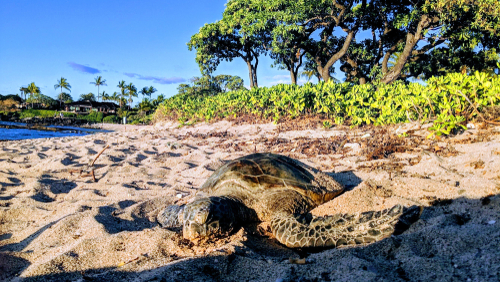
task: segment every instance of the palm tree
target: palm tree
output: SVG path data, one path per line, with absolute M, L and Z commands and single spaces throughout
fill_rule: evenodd
M 120 87 L 121 93 L 121 97 L 123 100 L 123 98 L 125 94 L 125 90 L 127 86 L 124 84 L 126 83 L 123 79 L 122 82 L 121 80 L 117 86 L 119 89 Z M 120 104 L 120 109 L 122 106 L 121 99 L 119 100 Z
M 61 93 L 63 93 L 63 88 L 71 92 L 70 87 L 71 89 L 71 85 L 66 81 L 68 80 L 62 77 L 60 78 L 62 79 L 58 80 L 58 83 L 54 85 L 54 89 L 61 88 Z M 62 105 L 62 101 L 60 98 L 60 106 Z
M 118 102 L 120 101 L 120 94 L 118 92 L 114 92 L 109 98 L 110 100 Z
M 150 86 L 148 90 L 148 95 L 151 99 L 151 95 L 155 93 L 156 91 L 157 93 L 157 89 L 152 86 Z
M 33 107 L 33 96 L 41 93 L 40 88 L 37 86 L 36 86 L 34 82 L 32 82 L 28 85 L 27 89 L 27 93 L 29 93 L 31 98 L 32 104 L 32 109 Z
M 129 99 L 128 98 L 129 105 L 129 109 L 131 109 L 131 104 L 133 100 L 133 97 L 138 97 L 137 90 L 137 88 L 132 84 L 134 83 L 130 83 L 130 84 L 126 86 L 128 91 Z
M 103 90 L 101 97 L 102 97 L 102 101 L 106 101 L 110 100 L 110 96 L 104 91 Z
M 106 80 L 101 77 L 103 76 L 99 76 L 97 77 L 96 77 L 94 82 L 90 82 L 90 84 L 93 84 L 98 87 L 98 93 L 97 97 L 99 101 L 100 95 L 99 90 L 99 86 L 107 86 L 106 81 Z
M 24 97 L 24 100 L 26 100 L 26 97 L 28 90 L 26 87 L 20 87 L 20 89 L 19 89 Z
M 143 98 L 143 101 L 139 103 L 139 109 L 141 112 L 142 113 L 146 113 L 146 114 L 151 110 L 152 106 L 151 101 L 148 99 Z
M 148 96 L 149 92 L 149 88 L 148 87 L 144 87 L 138 92 L 141 93 L 143 96 L 143 100 L 144 98 L 144 96 Z
M 318 77 L 318 73 L 317 70 L 306 70 L 302 71 L 299 75 L 299 76 L 304 77 L 306 78 L 309 83 L 310 79 L 314 76 Z M 319 83 L 319 78 L 318 81 Z

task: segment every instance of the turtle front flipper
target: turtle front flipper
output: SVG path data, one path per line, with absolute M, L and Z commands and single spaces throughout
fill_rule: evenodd
M 400 204 L 391 208 L 380 211 L 371 211 L 353 215 L 345 214 L 341 214 L 325 217 L 314 217 L 310 222 L 305 222 L 300 218 L 283 212 L 275 214 L 271 221 L 271 228 L 273 233 L 280 242 L 288 247 L 294 248 L 323 247 L 337 247 L 345 245 L 351 245 L 366 244 L 375 242 L 390 236 L 395 233 L 399 233 L 402 229 L 406 228 L 420 217 L 420 208 L 415 206 L 403 212 L 403 208 Z
M 185 205 L 180 206 L 176 205 L 171 205 L 169 206 L 168 206 L 162 211 L 158 214 L 157 219 L 158 223 L 164 228 L 175 228 L 182 227 L 183 223 L 183 215 L 184 207 Z

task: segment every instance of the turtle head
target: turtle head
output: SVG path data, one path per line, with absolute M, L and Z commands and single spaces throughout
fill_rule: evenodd
M 183 237 L 186 239 L 193 240 L 206 237 L 219 237 L 226 236 L 233 231 L 236 224 L 236 219 L 233 210 L 235 203 L 233 200 L 223 197 L 207 197 L 196 200 L 185 206 L 184 211 Z

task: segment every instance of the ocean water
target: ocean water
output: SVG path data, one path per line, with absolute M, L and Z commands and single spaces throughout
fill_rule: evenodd
M 18 128 L 6 128 L 0 127 L 0 140 L 21 140 L 25 139 L 46 138 L 58 137 L 79 136 L 83 136 L 99 132 L 103 132 L 103 130 L 98 129 L 94 129 L 71 127 L 67 127 L 49 126 L 47 127 L 58 128 L 58 131 L 49 131 L 32 129 Z M 26 124 L 22 123 L 4 122 L 0 120 L 0 125 L 7 125 L 26 126 Z

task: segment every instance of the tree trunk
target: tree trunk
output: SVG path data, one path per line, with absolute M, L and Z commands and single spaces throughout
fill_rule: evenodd
M 291 79 L 291 83 L 293 84 L 297 84 L 297 75 L 292 67 L 290 70 Z
M 252 65 L 251 60 L 245 59 L 246 62 L 248 67 L 249 73 L 250 84 L 250 88 L 258 87 L 257 79 L 257 75 L 256 73 L 257 69 L 258 61 L 256 61 L 255 65 L 256 66 Z
M 249 60 L 245 60 L 247 64 L 249 72 L 250 88 L 253 88 L 254 87 L 253 78 L 253 69 L 250 61 Z
M 318 71 L 325 82 L 329 80 L 331 78 L 329 70 L 340 58 L 344 56 L 348 49 L 356 33 L 356 31 L 353 30 L 349 31 L 347 36 L 341 49 L 330 58 L 323 68 L 317 59 L 318 67 Z
M 417 29 L 413 35 L 410 31 L 407 35 L 406 39 L 405 46 L 398 60 L 395 64 L 390 71 L 389 70 L 380 81 L 386 84 L 389 84 L 393 82 L 401 76 L 401 72 L 409 58 L 412 53 L 412 51 L 417 44 L 421 37 L 422 30 L 427 27 L 430 22 L 431 21 L 427 15 L 423 15 L 420 20 L 418 24 Z M 387 63 L 391 54 L 386 54 L 384 58 L 383 64 L 383 70 L 386 69 L 387 71 Z M 385 62 L 385 68 L 384 66 Z

